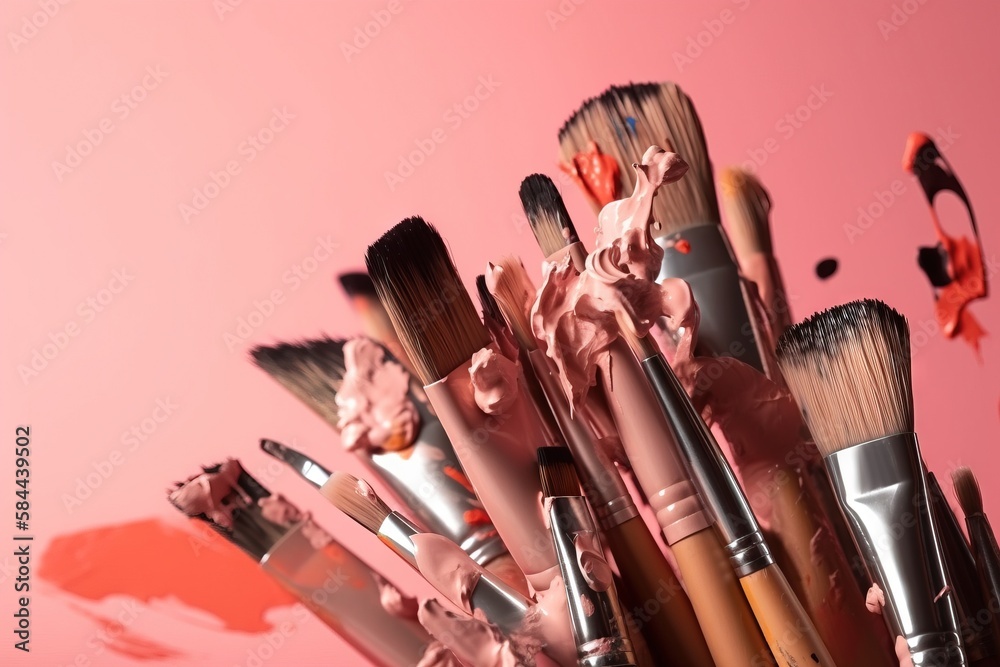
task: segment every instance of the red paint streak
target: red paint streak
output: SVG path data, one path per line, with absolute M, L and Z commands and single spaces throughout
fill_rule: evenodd
M 443 471 L 447 476 L 462 486 L 468 491 L 473 494 L 475 493 L 474 489 L 464 472 L 451 466 L 444 466 Z
M 987 282 L 975 219 L 970 202 L 960 182 L 929 136 L 915 132 L 908 137 L 903 159 L 903 168 L 916 175 L 927 199 L 934 230 L 941 248 L 947 256 L 947 270 L 952 282 L 940 288 L 936 294 L 935 307 L 936 318 L 944 334 L 950 338 L 960 336 L 979 354 L 980 340 L 987 333 L 967 308 L 969 302 L 986 297 L 988 293 Z M 970 223 L 975 234 L 973 239 L 949 236 L 943 229 L 933 205 L 934 197 L 940 191 L 950 191 L 961 199 L 969 212 Z
M 598 207 L 602 207 L 618 199 L 619 169 L 617 162 L 613 157 L 602 154 L 596 142 L 590 141 L 587 151 L 578 153 L 573 158 L 571 163 L 561 163 L 560 168 L 574 179 L 590 201 Z
M 181 652 L 130 631 L 126 625 L 114 620 L 73 605 L 74 609 L 80 614 L 90 618 L 97 623 L 100 628 L 95 639 L 111 650 L 136 660 L 159 660 L 185 656 Z
M 294 599 L 263 572 L 257 563 L 201 523 L 195 523 L 195 531 L 176 528 L 157 519 L 148 519 L 130 523 L 91 529 L 55 538 L 42 556 L 38 575 L 64 591 L 96 602 L 112 595 L 129 595 L 143 602 L 174 597 L 190 607 L 207 612 L 220 619 L 229 630 L 251 633 L 265 632 L 273 628 L 264 618 L 271 608 L 292 604 Z
M 675 250 L 682 254 L 686 254 L 690 253 L 691 249 L 690 242 L 685 239 L 680 239 L 675 242 L 673 246 Z
M 487 513 L 481 509 L 472 509 L 464 512 L 463 517 L 467 524 L 473 526 L 490 524 L 491 520 Z

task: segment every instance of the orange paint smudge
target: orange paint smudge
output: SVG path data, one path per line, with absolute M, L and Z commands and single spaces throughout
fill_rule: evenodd
M 560 163 L 560 168 L 566 173 L 571 176 L 591 202 L 599 209 L 618 198 L 619 170 L 617 162 L 613 157 L 603 154 L 595 141 L 590 141 L 586 151 L 580 152 L 575 155 L 570 163 L 564 162 Z
M 295 603 L 294 598 L 264 573 L 256 562 L 205 527 L 196 532 L 177 528 L 157 519 L 147 519 L 134 522 L 91 529 L 56 537 L 42 555 L 38 575 L 64 591 L 89 600 L 98 601 L 113 595 L 128 595 L 144 603 L 173 597 L 190 607 L 207 612 L 221 620 L 226 629 L 249 633 L 265 632 L 273 628 L 264 618 L 270 609 Z
M 475 492 L 468 478 L 463 471 L 460 470 L 451 466 L 444 466 L 443 471 L 447 476 L 464 487 L 468 491 L 474 494 Z
M 981 338 L 987 334 L 967 307 L 970 302 L 987 297 L 988 287 L 976 222 L 968 196 L 957 177 L 931 138 L 924 133 L 914 132 L 908 137 L 903 158 L 903 167 L 918 178 L 927 200 L 938 246 L 946 258 L 946 270 L 951 282 L 938 288 L 934 303 L 935 316 L 944 334 L 950 338 L 961 336 L 979 355 Z M 959 197 L 967 208 L 970 224 L 975 235 L 973 239 L 949 236 L 944 230 L 934 208 L 934 198 L 940 191 L 949 191 Z
M 471 509 L 464 512 L 463 518 L 467 524 L 472 526 L 490 524 L 491 520 L 487 513 L 481 509 Z
M 691 246 L 690 242 L 685 239 L 680 239 L 675 242 L 673 246 L 679 253 L 684 254 L 688 254 L 691 250 Z

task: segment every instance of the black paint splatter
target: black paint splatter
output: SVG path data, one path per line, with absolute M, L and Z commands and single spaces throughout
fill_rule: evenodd
M 949 260 L 948 255 L 942 246 L 939 244 L 931 247 L 920 247 L 918 254 L 918 263 L 920 267 L 925 273 L 933 287 L 940 288 L 952 283 L 952 279 L 948 271 L 948 264 Z
M 838 260 L 834 258 L 826 258 L 816 263 L 815 272 L 820 279 L 825 280 L 831 277 L 837 271 L 839 264 Z

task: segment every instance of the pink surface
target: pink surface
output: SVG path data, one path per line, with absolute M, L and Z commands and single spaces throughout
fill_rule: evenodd
M 885 299 L 914 323 L 917 422 L 928 463 L 941 476 L 958 464 L 971 465 L 981 477 L 988 511 L 1000 520 L 1000 494 L 988 476 L 997 469 L 1000 316 L 992 299 L 971 305 L 986 330 L 982 366 L 968 347 L 934 332 L 930 289 L 915 262 L 917 246 L 935 242 L 923 194 L 899 164 L 906 137 L 914 129 L 932 134 L 966 186 L 982 226 L 988 276 L 995 281 L 999 192 L 995 185 L 995 31 L 1000 9 L 992 2 L 762 3 L 754 0 L 635 4 L 574 0 L 471 3 L 400 0 L 351 3 L 225 0 L 140 2 L 21 0 L 0 3 L 2 112 L 0 127 L 0 277 L 3 281 L 3 427 L 9 442 L 0 463 L 4 516 L 11 512 L 14 426 L 32 426 L 32 664 L 134 665 L 135 659 L 107 650 L 98 633 L 130 606 L 119 597 L 88 607 L 38 580 L 40 554 L 54 536 L 153 516 L 183 524 L 163 496 L 168 483 L 195 473 L 198 465 L 238 455 L 261 481 L 291 498 L 411 593 L 430 591 L 364 532 L 257 450 L 258 437 L 274 437 L 359 473 L 327 425 L 245 359 L 249 344 L 320 334 L 351 334 L 359 330 L 331 275 L 361 265 L 366 244 L 406 215 L 421 214 L 444 232 L 468 281 L 507 251 L 522 254 L 537 284 L 539 256 L 517 200 L 522 177 L 540 170 L 558 179 L 585 242 L 593 246 L 592 215 L 583 197 L 556 168 L 556 130 L 581 101 L 612 83 L 675 78 L 700 109 L 715 164 L 755 163 L 774 200 L 775 243 L 795 316 L 863 295 Z M 287 607 L 273 612 L 287 621 L 277 649 L 265 635 L 224 632 L 207 617 L 188 618 L 152 605 L 131 621 L 127 630 L 182 652 L 157 664 L 248 665 L 263 654 L 268 664 L 363 664 L 359 657 L 319 623 Z M 12 555 L 0 556 L 1 663 L 28 664 L 28 656 L 11 648 Z M 968 234 L 958 203 L 943 201 L 945 231 Z M 826 255 L 840 258 L 840 272 L 824 283 L 815 278 L 812 266 Z M 39 374 L 22 378 L 37 350 Z

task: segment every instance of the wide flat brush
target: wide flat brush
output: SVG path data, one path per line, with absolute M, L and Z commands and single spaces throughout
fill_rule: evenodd
M 616 339 L 608 349 L 614 379 L 598 375 L 599 384 L 603 383 L 610 407 L 633 470 L 649 503 L 686 584 L 689 600 L 714 662 L 721 667 L 742 667 L 748 664 L 771 664 L 771 654 L 731 567 L 710 513 L 707 509 L 682 459 L 679 447 L 642 369 L 626 343 Z M 550 262 L 556 262 L 568 256 L 577 271 L 583 271 L 587 252 L 580 243 L 555 185 L 546 176 L 529 176 L 521 190 L 522 202 L 537 239 Z M 696 636 L 684 600 L 667 595 L 662 611 L 684 636 Z M 691 664 L 703 664 L 704 656 L 695 642 L 686 646 Z M 657 601 L 664 587 L 653 581 Z M 637 557 L 634 568 L 641 571 L 641 557 Z
M 989 521 L 984 513 L 982 496 L 978 482 L 972 470 L 967 467 L 959 467 L 953 473 L 953 482 L 957 497 L 964 513 L 979 582 L 984 598 L 994 641 L 1000 645 L 1000 549 Z M 982 625 L 982 610 L 976 610 L 974 617 L 976 623 Z
M 505 409 L 489 415 L 478 405 L 470 379 L 473 355 L 482 355 L 501 366 L 502 362 L 464 287 L 440 234 L 420 217 L 403 220 L 369 247 L 365 260 L 377 291 L 422 382 L 428 398 L 451 440 L 467 475 L 513 557 L 535 590 L 545 590 L 559 571 L 548 530 L 544 525 L 538 499 L 541 490 L 536 472 L 535 449 L 546 441 L 544 431 L 518 372 L 510 380 Z
M 405 619 L 390 613 L 381 605 L 379 580 L 385 581 L 349 550 L 341 545 L 294 506 L 279 496 L 273 496 L 233 458 L 221 464 L 204 468 L 202 473 L 175 485 L 168 493 L 169 501 L 186 515 L 207 522 L 211 528 L 260 564 L 262 569 L 370 661 L 381 667 L 411 667 L 421 661 L 431 638 L 415 619 Z
M 927 504 L 928 486 L 915 432 L 911 381 L 909 331 L 905 318 L 880 300 L 853 301 L 819 313 L 788 329 L 778 342 L 777 357 L 783 373 L 823 456 L 841 507 L 866 564 L 871 581 L 884 593 L 885 604 L 881 611 L 899 652 L 909 652 L 915 665 L 933 664 L 948 667 L 968 664 L 959 633 L 957 610 L 942 555 L 941 543 Z
M 520 261 L 509 256 L 491 271 L 492 287 L 497 304 L 540 382 L 546 403 L 553 413 L 580 472 L 585 492 L 619 570 L 626 600 L 640 607 L 649 599 L 666 598 L 641 629 L 652 652 L 664 659 L 671 655 L 672 664 L 709 667 L 713 664 L 709 650 L 688 597 L 643 521 L 619 473 L 578 413 L 574 415 L 543 352 L 539 348 L 530 328 L 527 311 L 534 296 L 524 289 L 531 285 Z
M 559 133 L 564 161 L 573 161 L 592 142 L 616 157 L 621 193 L 628 193 L 635 185 L 635 175 L 631 165 L 651 145 L 663 145 L 682 156 L 689 166 L 688 173 L 670 188 L 658 194 L 653 203 L 653 218 L 657 224 L 652 236 L 665 249 L 658 281 L 671 277 L 681 278 L 690 284 L 702 313 L 700 347 L 701 356 L 733 356 L 765 373 L 765 354 L 770 348 L 760 324 L 754 316 L 749 293 L 741 280 L 728 237 L 722 227 L 711 164 L 701 123 L 689 97 L 673 82 L 664 82 L 612 87 L 574 113 Z

